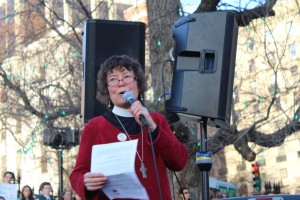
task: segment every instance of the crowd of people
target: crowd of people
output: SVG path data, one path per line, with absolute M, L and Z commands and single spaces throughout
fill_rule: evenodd
M 38 194 L 34 194 L 34 192 L 32 188 L 28 185 L 23 186 L 20 192 L 19 190 L 17 195 L 18 199 L 16 200 L 81 200 L 81 199 L 77 194 L 73 192 L 73 190 L 67 188 L 63 190 L 63 191 L 60 197 L 52 195 L 53 191 L 52 190 L 52 186 L 50 182 L 44 182 L 40 184 L 40 185 Z M 4 173 L 3 179 L 3 183 L 8 184 L 13 184 L 15 181 L 15 176 L 13 172 L 8 171 Z M 5 199 L 5 197 L 0 195 L 0 200 L 8 200 L 10 199 Z

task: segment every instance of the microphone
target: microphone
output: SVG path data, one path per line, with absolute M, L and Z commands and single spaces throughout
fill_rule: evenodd
M 123 95 L 123 100 L 131 106 L 135 101 L 133 93 L 129 91 L 126 91 Z M 143 125 L 143 126 L 148 128 L 148 124 L 143 115 L 140 115 L 139 118 Z

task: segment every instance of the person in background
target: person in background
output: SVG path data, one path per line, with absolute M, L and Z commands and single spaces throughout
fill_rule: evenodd
M 63 193 L 62 194 L 62 200 L 72 200 L 72 191 L 69 189 L 64 189 Z
M 190 193 L 189 188 L 185 187 L 183 187 L 179 189 L 179 193 L 178 196 L 179 194 L 179 199 L 182 200 L 191 200 L 190 195 Z
M 30 186 L 26 185 L 24 187 L 23 185 L 22 191 L 19 198 L 17 199 L 20 200 L 34 200 L 34 197 L 33 192 Z
M 51 194 L 50 196 L 52 189 L 52 187 L 50 183 L 48 182 L 43 182 L 40 186 L 39 190 L 40 194 L 38 195 L 36 195 L 36 200 L 55 200 L 55 199 Z
M 5 198 L 1 196 L 0 195 L 0 200 L 5 200 Z
M 73 189 L 83 200 L 107 200 L 108 198 L 101 190 L 109 180 L 101 171 L 94 173 L 90 173 L 92 146 L 95 145 L 134 140 L 138 139 L 138 145 L 136 154 L 135 167 L 136 174 L 151 200 L 159 200 L 161 195 L 163 200 L 172 200 L 170 187 L 166 168 L 175 171 L 179 171 L 184 168 L 188 160 L 188 152 L 186 147 L 176 138 L 169 125 L 166 118 L 161 114 L 157 112 L 149 112 L 148 108 L 143 105 L 143 97 L 147 87 L 145 74 L 138 62 L 130 57 L 123 55 L 121 56 L 113 56 L 107 59 L 102 65 L 98 74 L 97 87 L 97 100 L 107 105 L 108 109 L 103 115 L 93 118 L 86 124 L 82 133 L 79 149 L 75 166 L 70 176 L 70 181 Z M 161 191 L 160 195 L 157 181 L 151 146 L 152 139 L 155 152 L 155 158 L 157 165 Z M 130 105 L 122 98 L 125 92 L 130 93 L 131 99 L 135 101 Z M 140 118 L 141 114 L 144 118 L 144 122 L 148 123 L 148 128 L 144 125 Z M 98 158 L 101 159 L 101 154 Z
M 3 179 L 3 183 L 6 183 L 11 184 L 15 182 L 15 176 L 13 172 L 7 171 L 4 173 Z

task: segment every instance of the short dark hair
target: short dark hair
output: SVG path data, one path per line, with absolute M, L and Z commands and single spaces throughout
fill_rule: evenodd
M 7 174 L 11 174 L 12 175 L 12 179 L 15 180 L 15 176 L 13 172 L 9 171 L 6 171 L 3 176 L 4 178 Z
M 183 187 L 179 188 L 179 194 L 183 194 L 184 190 L 188 190 L 190 189 L 186 187 Z
M 43 190 L 44 186 L 49 185 L 51 186 L 50 182 L 44 182 L 40 185 L 39 189 L 39 193 L 40 192 Z
M 5 200 L 5 198 L 1 196 L 0 195 L 0 200 Z
M 124 67 L 126 69 L 133 72 L 136 78 L 139 91 L 139 98 L 141 94 L 143 97 L 146 90 L 147 90 L 147 86 L 145 74 L 139 62 L 130 57 L 126 55 L 116 55 L 110 57 L 102 64 L 98 73 L 97 82 L 97 94 L 96 96 L 97 100 L 105 105 L 108 105 L 109 99 L 109 94 L 107 86 L 107 74 L 117 68 L 120 69 Z
M 65 188 L 62 193 L 62 196 L 66 194 L 68 192 L 70 192 L 72 196 L 72 193 L 73 193 L 71 189 L 67 188 Z

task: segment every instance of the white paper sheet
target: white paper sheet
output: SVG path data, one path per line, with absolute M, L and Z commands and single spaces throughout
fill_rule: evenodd
M 0 184 L 0 196 L 4 197 L 5 199 L 6 200 L 16 200 L 17 198 L 17 194 L 18 194 L 17 190 L 17 186 L 15 184 L 11 184 L 4 183 Z
M 91 168 L 91 172 L 103 173 L 108 179 L 107 184 L 101 189 L 110 199 L 121 198 L 128 198 L 144 200 L 148 200 L 149 198 L 145 188 L 140 182 L 135 172 L 135 160 L 138 140 L 131 140 L 129 141 L 119 142 L 107 144 L 94 145 L 92 149 Z

